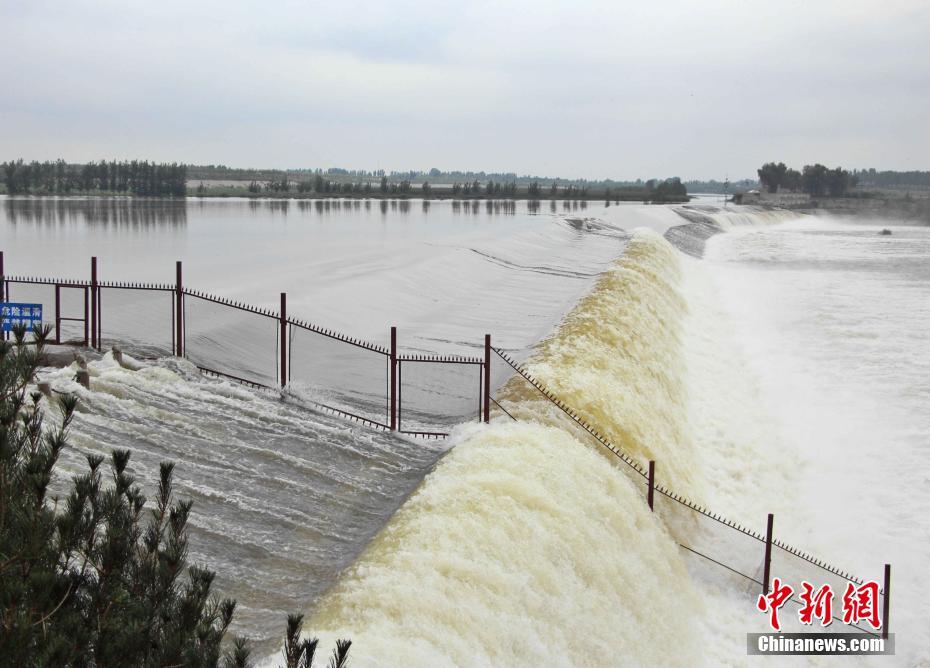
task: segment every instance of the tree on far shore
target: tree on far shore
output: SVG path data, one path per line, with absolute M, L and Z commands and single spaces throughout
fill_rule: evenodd
M 813 165 L 804 165 L 802 173 L 802 187 L 805 192 L 812 196 L 821 196 L 825 193 L 827 186 L 827 175 L 829 171 L 824 165 L 817 163 Z
M 847 194 L 849 188 L 854 187 L 858 181 L 857 177 L 841 167 L 830 169 L 819 163 L 804 166 L 801 172 L 787 167 L 783 162 L 775 163 L 770 161 L 757 170 L 760 182 L 769 193 L 777 193 L 781 187 L 793 192 L 802 191 L 813 197 L 821 197 L 828 194 L 833 197 L 841 197 Z
M 681 181 L 679 177 L 672 177 L 656 183 L 649 199 L 653 202 L 672 202 L 688 200 L 687 189 Z
M 185 195 L 188 170 L 186 165 L 174 163 L 157 163 L 145 161 L 102 161 L 83 164 L 68 164 L 63 160 L 26 163 L 21 159 L 3 164 L 4 181 L 9 194 L 66 195 L 75 192 L 145 196 L 173 196 L 180 197 Z
M 769 193 L 777 193 L 780 187 L 785 181 L 788 169 L 784 162 L 776 163 L 770 162 L 764 164 L 757 172 L 760 183 L 767 189 Z

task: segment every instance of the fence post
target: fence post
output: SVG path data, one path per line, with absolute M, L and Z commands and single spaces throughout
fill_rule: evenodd
M 767 525 L 765 547 L 765 556 L 763 578 L 763 594 L 769 593 L 770 583 L 771 552 L 772 550 L 773 520 L 773 514 L 769 513 L 767 517 Z
M 89 298 L 88 287 L 84 286 L 83 290 L 84 296 L 84 330 L 83 345 L 86 347 L 89 343 Z
M 175 321 L 175 334 L 176 348 L 175 352 L 177 357 L 183 357 L 184 353 L 183 336 L 184 331 L 183 314 L 183 286 L 182 265 L 182 261 L 176 261 L 176 269 L 175 310 L 176 314 Z
M 91 257 L 91 347 L 98 350 L 98 311 L 97 272 L 97 256 Z
M 280 384 L 283 389 L 287 383 L 287 316 L 286 293 L 282 292 L 280 295 Z
M 391 431 L 395 431 L 397 427 L 397 406 L 396 402 L 397 394 L 397 380 L 396 376 L 397 370 L 397 330 L 396 326 L 392 326 L 390 332 L 390 427 Z
M 486 333 L 485 338 L 484 378 L 483 392 L 484 398 L 484 410 L 483 419 L 485 423 L 489 423 L 490 411 L 490 381 L 491 359 L 491 335 Z
M 890 599 L 890 588 L 891 568 L 890 564 L 884 564 L 884 593 L 882 619 L 882 638 L 887 639 L 889 635 L 889 627 Z
M 61 326 L 60 305 L 61 302 L 60 297 L 60 285 L 56 284 L 55 287 L 55 344 L 61 344 L 60 331 Z
M 654 511 L 654 500 L 655 478 L 655 461 L 650 459 L 648 469 L 648 504 L 651 511 Z

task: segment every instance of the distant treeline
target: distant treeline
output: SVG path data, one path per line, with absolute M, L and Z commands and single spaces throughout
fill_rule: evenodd
M 677 178 L 628 181 L 543 178 L 506 173 L 422 171 L 392 172 L 341 169 L 258 170 L 230 168 L 222 165 L 196 166 L 138 161 L 103 161 L 72 165 L 63 160 L 25 163 L 22 159 L 0 164 L 0 177 L 7 193 L 41 195 L 98 194 L 148 196 L 183 196 L 187 194 L 206 196 L 289 196 L 289 192 L 301 196 L 448 197 L 468 198 L 601 199 L 609 201 L 681 201 L 687 199 L 688 188 Z
M 738 191 L 742 191 L 757 187 L 759 183 L 755 180 L 749 179 L 743 179 L 730 182 L 729 180 L 719 181 L 713 179 L 708 181 L 692 180 L 683 182 L 689 193 L 716 194 L 731 194 Z
M 839 197 L 846 195 L 848 191 L 857 187 L 864 188 L 921 189 L 930 187 L 930 171 L 878 171 L 874 168 L 848 171 L 840 167 L 830 169 L 821 164 L 806 165 L 799 171 L 788 167 L 782 162 L 768 162 L 757 170 L 760 184 L 772 193 L 782 190 L 807 193 L 813 196 L 829 195 Z
M 823 196 L 828 194 L 833 197 L 843 197 L 849 189 L 855 187 L 859 181 L 857 177 L 841 167 L 830 169 L 819 163 L 812 165 L 805 165 L 801 171 L 787 167 L 783 162 L 775 163 L 770 161 L 757 170 L 760 183 L 771 193 L 776 193 L 781 189 L 793 192 L 804 192 L 812 196 Z
M 647 180 L 639 179 L 627 181 L 608 179 L 595 180 L 581 179 L 568 179 L 560 177 L 524 175 L 509 172 L 505 173 L 478 171 L 443 171 L 438 169 L 397 171 L 344 169 L 339 167 L 277 170 L 269 169 L 248 169 L 234 168 L 223 165 L 188 165 L 188 179 L 195 183 L 199 181 L 235 181 L 265 183 L 287 179 L 295 183 L 313 181 L 319 178 L 337 184 L 341 187 L 343 183 L 362 184 L 372 182 L 375 190 L 379 181 L 386 177 L 389 183 L 409 182 L 413 186 L 420 186 L 425 182 L 430 182 L 433 187 L 438 184 L 449 185 L 456 183 L 464 184 L 475 182 L 513 183 L 526 187 L 537 182 L 544 189 L 555 183 L 562 187 L 570 185 L 587 188 L 591 191 L 609 188 L 646 188 Z M 660 179 L 649 179 L 656 183 Z
M 874 168 L 858 170 L 853 170 L 852 175 L 857 178 L 860 185 L 864 187 L 897 188 L 930 188 L 930 171 L 878 171 Z
M 2 177 L 8 194 L 62 195 L 73 194 L 129 194 L 139 196 L 185 196 L 188 170 L 186 165 L 174 163 L 157 163 L 145 161 L 103 161 L 84 164 L 69 164 L 62 160 L 25 163 L 22 159 L 2 164 Z
M 246 189 L 250 195 L 264 195 L 286 196 L 292 192 L 300 195 L 382 197 L 414 197 L 491 198 L 563 199 L 603 199 L 607 201 L 638 201 L 671 202 L 688 200 L 687 189 L 678 177 L 662 180 L 652 179 L 637 187 L 606 187 L 596 190 L 587 185 L 531 182 L 520 186 L 517 181 L 473 180 L 435 186 L 426 180 L 416 186 L 408 179 L 391 181 L 385 174 L 378 179 L 334 181 L 318 173 L 305 180 L 291 181 L 286 173 L 281 173 L 266 182 L 250 181 Z M 229 192 L 229 185 L 211 189 L 201 183 L 193 191 L 196 195 L 207 196 L 219 194 L 217 190 Z

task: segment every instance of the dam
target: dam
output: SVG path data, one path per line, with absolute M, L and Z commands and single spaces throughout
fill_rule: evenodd
M 257 637 L 271 655 L 283 610 L 305 609 L 314 633 L 353 637 L 354 662 L 368 666 L 389 655 L 412 665 L 529 665 L 547 659 L 558 665 L 603 665 L 620 652 L 642 663 L 700 655 L 703 634 L 722 638 L 717 659 L 737 653 L 752 602 L 748 586 L 739 591 L 680 547 L 702 529 L 671 513 L 649 512 L 641 485 L 519 373 L 496 377 L 491 425 L 465 420 L 442 441 L 415 440 L 311 411 L 234 382 L 203 377 L 195 364 L 166 355 L 130 372 L 107 357 L 91 364 L 92 392 L 78 390 L 64 369 L 46 373 L 53 385 L 83 397 L 69 466 L 80 472 L 83 453 L 130 443 L 140 480 L 157 470 L 157 459 L 175 458 L 182 492 L 194 499 L 193 555 L 226 575 L 217 587 L 241 601 L 240 631 Z M 897 581 L 908 579 L 911 542 L 927 528 L 917 523 L 908 538 L 877 514 L 868 516 L 875 530 L 887 531 L 888 555 L 862 554 L 852 537 L 830 529 L 862 485 L 848 452 L 868 457 L 867 444 L 883 438 L 901 448 L 902 462 L 919 456 L 922 353 L 919 335 L 899 337 L 914 368 L 896 385 L 887 368 L 896 361 L 877 344 L 885 326 L 920 332 L 923 267 L 930 239 L 923 228 L 903 226 L 883 240 L 867 225 L 747 209 L 730 211 L 707 205 L 682 209 L 636 206 L 500 221 L 510 236 L 493 242 L 482 227 L 417 241 L 406 266 L 391 257 L 355 259 L 332 285 L 299 263 L 275 272 L 301 309 L 358 323 L 359 334 L 384 342 L 388 322 L 410 333 L 411 355 L 475 355 L 488 328 L 498 348 L 619 450 L 639 462 L 657 461 L 659 481 L 694 504 L 725 513 L 727 520 L 761 533 L 768 512 L 778 517 L 776 534 L 872 579 L 885 561 L 904 564 Z M 844 405 L 861 411 L 876 398 L 850 389 L 842 372 L 854 358 L 862 387 L 879 382 L 881 401 L 871 408 L 893 416 L 902 433 L 855 434 L 855 412 L 837 414 L 817 398 L 841 391 Z M 28 255 L 30 234 L 77 237 L 91 249 L 98 231 L 38 218 L 24 225 L 21 213 L 15 236 L 4 238 L 8 268 L 42 266 Z M 206 275 L 202 287 L 272 308 L 268 278 L 251 287 L 211 285 Z M 899 584 L 895 610 L 901 626 L 917 616 L 922 604 Z M 847 350 L 817 339 L 825 324 L 859 340 Z M 134 234 L 154 238 L 155 255 L 178 250 L 157 226 Z M 867 297 L 890 280 L 898 287 L 897 308 Z M 763 555 L 755 553 L 739 569 L 754 580 Z M 817 387 L 804 388 L 810 364 L 820 364 Z M 115 254 L 101 264 L 132 280 Z M 419 286 L 397 303 L 398 284 Z M 842 311 L 817 299 L 825 294 L 841 300 Z M 676 647 L 663 642 L 670 627 L 676 631 Z M 320 252 L 339 250 L 338 238 Z M 188 271 L 198 263 L 185 254 Z

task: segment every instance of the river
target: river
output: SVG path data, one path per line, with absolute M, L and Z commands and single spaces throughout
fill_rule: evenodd
M 898 663 L 909 666 L 927 660 L 923 568 L 930 531 L 926 400 L 930 395 L 930 230 L 888 221 L 860 221 L 721 207 L 708 201 L 681 207 L 501 203 L 189 200 L 185 203 L 7 199 L 0 201 L 0 241 L 9 274 L 88 276 L 89 255 L 97 255 L 104 279 L 172 282 L 175 259 L 184 261 L 186 285 L 269 308 L 285 290 L 293 314 L 383 345 L 390 325 L 398 325 L 402 349 L 414 352 L 475 354 L 484 334 L 525 359 L 528 369 L 638 461 L 657 459 L 660 479 L 680 493 L 758 532 L 774 512 L 777 537 L 866 578 L 879 580 L 884 562 L 893 565 L 892 625 L 898 636 Z M 159 459 L 176 459 L 179 493 L 193 498 L 191 557 L 218 570 L 217 589 L 241 602 L 235 630 L 255 638 L 259 655 L 275 652 L 287 610 L 307 612 L 313 632 L 353 638 L 354 665 L 378 665 L 386 659 L 408 665 L 608 665 L 625 656 L 629 663 L 745 663 L 745 632 L 765 629 L 752 594 L 675 544 L 686 539 L 662 514 L 649 513 L 636 482 L 611 456 L 513 378 L 496 396 L 520 421 L 495 411 L 491 426 L 464 425 L 442 442 L 392 436 L 304 410 L 227 382 L 203 379 L 190 364 L 166 358 L 130 372 L 107 359 L 92 363 L 92 392 L 77 388 L 66 371 L 46 371 L 56 388 L 80 392 L 83 406 L 63 469 L 78 472 L 83 454 L 129 444 L 138 478 L 151 486 Z M 697 234 L 695 219 L 717 234 Z

